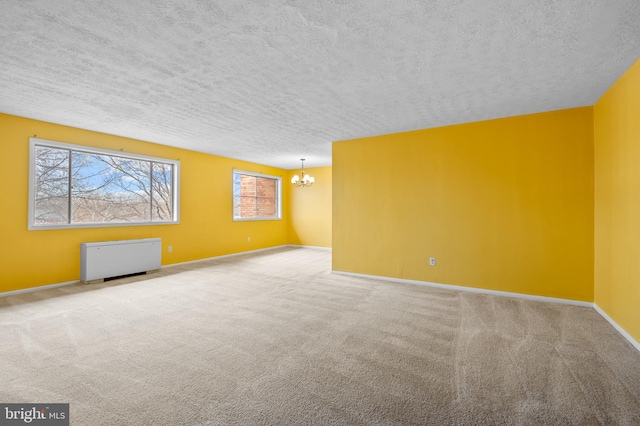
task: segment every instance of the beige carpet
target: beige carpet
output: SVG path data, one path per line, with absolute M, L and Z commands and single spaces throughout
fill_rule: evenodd
M 0 299 L 0 402 L 70 402 L 71 425 L 363 424 L 640 424 L 640 354 L 591 308 L 528 301 L 330 274 L 330 252 L 312 249 L 284 248 L 260 253 L 167 268 L 158 273 L 101 284 L 75 285 Z

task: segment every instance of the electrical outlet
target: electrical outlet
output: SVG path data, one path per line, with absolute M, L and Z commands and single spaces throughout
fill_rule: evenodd
M 436 264 L 436 259 L 435 257 L 431 257 L 430 260 L 430 266 L 435 266 Z
M 167 249 L 168 252 L 172 252 L 172 246 L 168 246 Z
M 251 237 L 248 237 L 247 240 L 249 243 L 251 241 Z

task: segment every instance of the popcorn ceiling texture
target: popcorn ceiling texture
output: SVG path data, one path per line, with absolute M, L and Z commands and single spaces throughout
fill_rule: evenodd
M 640 3 L 636 0 L 485 0 L 414 0 L 238 1 L 172 0 L 150 1 L 110 0 L 0 0 L 0 112 L 1 112 L 291 169 L 296 169 L 302 156 L 310 167 L 330 164 L 332 141 L 593 104 L 640 55 Z

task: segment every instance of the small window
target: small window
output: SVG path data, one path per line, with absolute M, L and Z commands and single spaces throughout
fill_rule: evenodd
M 276 220 L 281 218 L 281 200 L 280 196 L 281 188 L 281 178 L 273 176 L 235 170 L 233 172 L 233 220 Z
M 179 161 L 148 157 L 31 138 L 30 154 L 31 158 L 30 166 L 29 229 L 46 229 L 172 223 L 178 223 L 178 185 Z

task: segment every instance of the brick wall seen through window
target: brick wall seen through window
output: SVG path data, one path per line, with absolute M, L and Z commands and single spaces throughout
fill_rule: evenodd
M 256 174 L 245 172 L 234 171 L 233 177 L 234 187 L 233 214 L 234 220 L 271 219 L 280 219 L 280 199 L 279 195 L 281 179 L 278 177 Z

